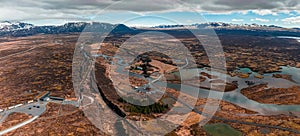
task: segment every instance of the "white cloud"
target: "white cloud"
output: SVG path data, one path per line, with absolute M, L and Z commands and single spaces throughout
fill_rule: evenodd
M 265 23 L 270 22 L 270 20 L 269 19 L 255 18 L 256 19 L 251 19 L 251 21 L 257 21 Z
M 232 22 L 243 22 L 245 20 L 243 19 L 232 19 Z
M 0 14 L 0 20 L 17 20 L 52 19 L 63 19 L 67 20 L 70 19 L 77 20 L 75 19 L 81 20 L 93 15 L 97 15 L 100 11 L 126 11 L 138 13 L 159 12 L 184 11 L 214 13 L 224 14 L 225 13 L 241 13 L 245 14 L 252 10 L 255 14 L 264 15 L 270 14 L 275 15 L 280 12 L 284 12 L 289 13 L 289 11 L 295 11 L 300 14 L 300 0 L 272 0 L 272 2 L 265 0 L 253 0 L 249 1 L 233 0 L 220 0 L 198 1 L 176 0 L 178 1 L 162 0 L 151 0 L 153 1 L 145 0 L 96 0 L 5 0 L 1 1 Z
M 287 24 L 300 24 L 300 16 L 296 16 L 298 17 L 293 17 L 282 19 L 283 22 Z
M 278 15 L 277 12 L 275 12 L 271 10 L 265 10 L 267 9 L 263 10 L 253 10 L 252 12 L 254 13 L 262 16 L 267 15 L 271 15 L 275 16 Z

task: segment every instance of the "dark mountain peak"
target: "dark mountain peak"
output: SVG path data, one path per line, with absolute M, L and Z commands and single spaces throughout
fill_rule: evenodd
M 121 32 L 128 31 L 132 31 L 132 29 L 123 24 L 116 24 L 114 27 L 113 31 L 118 32 L 118 31 Z

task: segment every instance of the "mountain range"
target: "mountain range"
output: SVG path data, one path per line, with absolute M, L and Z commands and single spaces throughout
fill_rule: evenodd
M 14 36 L 12 37 L 28 36 L 38 34 L 57 34 L 66 33 L 83 32 L 81 31 L 90 32 L 111 32 L 112 34 L 121 33 L 137 33 L 143 31 L 147 31 L 157 29 L 161 31 L 166 30 L 187 29 L 185 28 L 192 29 L 214 29 L 217 34 L 242 34 L 259 35 L 263 35 L 296 36 L 300 36 L 300 28 L 285 28 L 273 25 L 268 26 L 264 25 L 252 24 L 233 24 L 218 22 L 205 23 L 188 25 L 162 25 L 149 28 L 139 28 L 129 27 L 123 24 L 114 24 L 95 22 L 89 22 L 91 23 L 83 22 L 77 22 L 67 23 L 63 25 L 55 26 L 35 26 L 32 24 L 20 22 L 13 22 L 5 21 L 0 23 L 0 36 Z
M 12 22 L 6 21 L 0 23 L 0 36 L 11 36 L 16 37 L 33 35 L 38 34 L 53 34 L 70 33 L 86 31 L 87 32 L 111 32 L 112 30 L 112 33 L 116 32 L 120 33 L 121 32 L 130 32 L 134 29 L 132 29 L 122 24 L 117 24 L 115 25 L 107 23 L 91 22 L 92 23 L 81 22 L 71 23 L 67 23 L 63 25 L 57 26 L 35 26 L 32 24 L 17 22 Z

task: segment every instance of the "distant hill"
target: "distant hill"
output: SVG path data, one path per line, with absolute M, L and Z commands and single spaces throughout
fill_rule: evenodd
M 114 25 L 114 24 L 94 22 L 89 23 L 85 22 L 67 23 L 63 25 L 57 26 L 35 26 L 31 24 L 19 22 L 12 22 L 6 21 L 4 22 L 0 22 L 0 36 L 14 36 L 12 37 L 28 36 L 38 34 L 57 34 L 66 33 L 83 32 L 81 31 L 90 32 L 109 32 L 112 34 L 132 34 L 147 31 L 157 30 L 162 31 L 173 31 L 173 33 L 180 29 L 181 31 L 185 29 L 213 29 L 219 35 L 243 35 L 266 36 L 295 36 L 300 37 L 300 28 L 285 28 L 273 25 L 268 26 L 264 25 L 252 24 L 231 24 L 219 22 L 204 23 L 200 24 L 184 25 L 162 25 L 149 28 L 130 28 L 123 24 L 118 24 Z
M 172 30 L 181 29 L 179 30 L 188 29 L 211 29 L 215 31 L 217 35 L 244 35 L 265 36 L 295 36 L 300 37 L 300 28 L 285 28 L 278 26 L 273 25 L 267 26 L 268 25 L 248 24 L 233 24 L 218 22 L 209 22 L 211 23 L 206 23 L 187 25 L 163 25 L 152 27 L 152 29 L 167 30 Z
M 299 31 L 300 29 L 300 28 L 284 28 L 279 26 L 273 25 L 268 25 L 270 26 L 265 25 L 251 24 L 235 24 L 219 22 L 212 22 L 208 23 L 204 23 L 188 25 L 162 25 L 151 27 L 154 28 L 179 28 L 183 27 L 190 28 L 207 29 L 223 29 L 248 30 L 276 30 L 281 31 L 279 30 L 290 31 Z

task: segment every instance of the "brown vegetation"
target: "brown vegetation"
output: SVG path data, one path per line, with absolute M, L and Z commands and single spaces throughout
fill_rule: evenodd
M 241 93 L 250 99 L 262 103 L 274 104 L 289 105 L 300 104 L 300 87 L 296 86 L 289 88 L 272 88 L 266 89 L 266 85 L 264 84 L 260 85 L 258 85 L 246 88 L 241 90 Z

